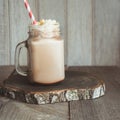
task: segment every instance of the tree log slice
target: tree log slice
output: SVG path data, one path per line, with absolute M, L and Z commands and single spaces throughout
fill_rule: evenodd
M 89 99 L 94 99 L 104 95 L 105 93 L 105 83 L 95 75 L 89 73 L 83 72 L 78 71 L 80 70 L 67 70 L 65 74 L 65 80 L 64 80 L 61 82 L 54 84 L 50 85 L 46 85 L 36 84 L 30 83 L 28 78 L 18 75 L 14 70 L 13 73 L 7 79 L 1 82 L 0 83 L 0 94 L 19 101 L 28 103 L 33 104 L 43 104 L 60 102 L 64 102 L 76 100 Z

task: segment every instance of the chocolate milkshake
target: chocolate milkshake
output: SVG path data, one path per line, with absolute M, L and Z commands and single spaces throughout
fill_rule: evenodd
M 45 84 L 50 84 L 58 82 L 63 80 L 65 76 L 64 71 L 64 42 L 62 38 L 61 40 L 60 34 L 59 23 L 58 23 L 54 20 L 40 20 L 42 21 L 38 22 L 38 25 L 30 25 L 29 28 L 29 36 L 28 40 L 22 43 L 27 45 L 21 45 L 22 46 L 26 46 L 28 50 L 28 72 L 26 73 L 21 72 L 18 65 L 16 61 L 16 69 L 19 74 L 24 75 L 28 75 L 29 80 L 32 82 L 40 83 Z M 19 52 L 19 49 L 21 49 L 20 45 L 17 45 L 20 46 L 16 48 L 16 57 Z M 17 60 L 17 57 L 16 58 Z

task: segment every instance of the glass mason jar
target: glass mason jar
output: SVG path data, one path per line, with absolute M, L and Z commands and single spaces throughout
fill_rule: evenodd
M 56 83 L 60 81 L 64 80 L 65 75 L 64 64 L 64 42 L 61 38 L 59 33 L 54 31 L 45 33 L 40 30 L 39 25 L 30 25 L 29 28 L 29 36 L 27 40 L 22 42 L 17 45 L 15 53 L 15 66 L 17 73 L 23 76 L 28 76 L 28 79 L 32 82 L 34 82 L 44 84 L 49 84 Z M 19 58 L 20 52 L 22 47 L 26 47 L 28 52 L 28 71 L 26 72 L 22 71 L 19 64 Z

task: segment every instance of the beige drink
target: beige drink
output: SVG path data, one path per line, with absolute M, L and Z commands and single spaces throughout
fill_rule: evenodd
M 32 66 L 30 67 L 32 67 L 30 75 L 31 73 L 32 75 L 32 80 L 36 81 L 34 82 L 43 83 L 47 83 L 45 84 L 54 83 L 60 81 L 64 79 L 64 56 L 63 51 L 64 53 L 63 44 L 63 40 L 58 40 L 50 39 L 52 40 L 47 39 L 46 40 L 34 41 L 31 42 L 31 50 L 32 54 L 30 64 L 32 64 Z
M 58 82 L 63 80 L 65 76 L 64 71 L 64 42 L 61 38 L 60 40 L 59 31 L 59 26 L 55 26 L 57 25 L 55 21 L 54 22 L 55 25 L 51 25 L 53 24 L 48 25 L 51 21 L 46 21 L 48 22 L 47 25 L 40 26 L 30 26 L 29 39 L 26 41 L 17 46 L 16 53 L 16 57 L 18 52 L 19 53 L 21 48 L 24 46 L 27 46 L 28 52 L 29 64 L 28 65 L 28 73 L 24 73 L 21 71 L 20 70 L 17 62 L 16 63 L 16 69 L 19 74 L 24 75 L 28 75 L 29 80 L 32 82 L 40 83 L 45 84 L 50 84 Z M 47 30 L 47 26 L 50 26 L 48 28 Z

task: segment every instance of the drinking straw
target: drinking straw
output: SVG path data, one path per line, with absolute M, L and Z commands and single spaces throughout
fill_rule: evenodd
M 32 12 L 29 4 L 27 0 L 24 0 L 24 3 L 27 10 L 29 14 L 30 19 L 32 20 L 32 24 L 37 24 L 37 23 L 34 16 Z

